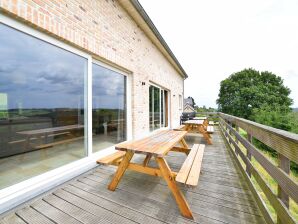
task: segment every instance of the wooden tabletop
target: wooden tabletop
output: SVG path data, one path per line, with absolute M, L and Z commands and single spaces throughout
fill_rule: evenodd
M 25 131 L 17 132 L 18 134 L 29 135 L 43 134 L 55 132 L 62 131 L 77 129 L 81 129 L 84 128 L 84 125 L 70 125 L 66 126 L 63 126 L 51 128 L 38 129 L 34 130 Z
M 188 120 L 183 123 L 185 124 L 191 124 L 202 125 L 204 122 L 204 120 Z
M 160 157 L 162 157 L 166 155 L 176 144 L 182 140 L 182 138 L 188 133 L 185 131 L 163 130 L 165 131 L 160 131 L 148 137 L 138 140 L 134 140 L 118 144 L 115 147 L 116 150 L 126 151 L 129 150 L 135 152 L 133 153 L 138 153 Z

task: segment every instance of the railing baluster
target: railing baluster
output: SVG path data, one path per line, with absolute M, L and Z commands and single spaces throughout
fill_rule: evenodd
M 278 154 L 278 163 L 279 168 L 283 170 L 285 173 L 290 174 L 290 160 L 281 154 Z M 284 192 L 282 188 L 278 185 L 278 196 L 287 208 L 289 208 L 289 196 Z
M 230 148 L 234 154 L 236 161 L 237 159 L 241 160 L 246 164 L 246 168 L 241 170 L 247 173 L 246 177 L 252 188 L 252 191 L 258 199 L 257 201 L 267 222 L 272 224 L 276 223 L 271 215 L 267 207 L 252 182 L 252 175 L 276 212 L 278 224 L 288 223 L 293 224 L 297 223 L 291 213 L 289 203 L 289 198 L 293 199 L 298 204 L 298 185 L 290 176 L 290 160 L 298 163 L 296 151 L 295 151 L 298 147 L 298 135 L 255 123 L 244 119 L 224 114 L 220 114 L 221 130 L 226 137 L 226 143 L 230 143 L 231 147 Z M 253 138 L 257 139 L 275 150 L 278 154 L 278 167 L 257 149 L 253 144 Z M 258 168 L 252 164 L 252 156 L 268 173 L 278 184 L 278 191 L 277 195 L 272 191 L 271 186 L 262 176 Z M 239 130 L 241 128 L 247 132 L 246 140 L 240 135 Z M 247 150 L 246 153 L 242 152 L 239 142 Z M 240 163 L 240 168 L 244 168 Z
M 238 133 L 239 133 L 239 126 L 235 125 L 235 128 Z M 236 144 L 239 144 L 238 138 L 236 136 L 235 140 Z M 236 155 L 238 155 L 238 150 L 234 151 L 236 152 Z
M 232 137 L 232 133 L 230 129 L 229 131 L 228 131 L 230 136 Z M 232 126 L 233 126 L 233 123 L 232 122 L 228 122 L 229 125 Z M 229 144 L 231 144 L 231 139 L 229 137 Z
M 285 173 L 290 174 L 290 160 L 284 156 L 282 154 L 278 153 L 278 165 L 280 169 L 282 169 Z M 278 198 L 280 198 L 284 205 L 289 209 L 289 197 L 287 193 L 283 191 L 283 190 L 279 184 L 278 186 Z M 277 216 L 277 222 L 278 224 L 282 224 L 282 220 L 278 217 L 278 213 Z
M 247 139 L 252 145 L 252 135 L 247 132 Z M 249 166 L 246 166 L 246 171 L 249 176 L 250 178 L 251 176 L 251 170 Z M 251 154 L 247 148 L 247 156 L 248 160 L 252 161 L 251 160 Z

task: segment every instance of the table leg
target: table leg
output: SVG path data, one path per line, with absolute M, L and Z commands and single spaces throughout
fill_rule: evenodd
M 176 201 L 182 215 L 187 218 L 192 219 L 194 219 L 192 213 L 188 204 L 184 196 L 176 185 L 175 178 L 172 172 L 164 158 L 156 157 L 156 160 L 158 164 L 162 174 L 164 178 Z
M 184 124 L 186 125 L 185 129 L 186 131 L 190 131 L 190 125 L 188 124 Z
M 113 191 L 115 190 L 123 175 L 129 165 L 130 161 L 132 158 L 134 154 L 132 151 L 127 151 L 123 159 L 119 165 L 117 170 L 111 182 L 108 187 L 109 190 Z
M 185 148 L 189 148 L 187 143 L 186 142 L 184 138 L 183 137 L 180 141 L 181 145 Z
M 188 155 L 189 154 L 189 147 L 184 138 L 183 137 L 180 141 L 180 143 L 184 149 L 187 149 L 188 151 L 185 151 L 186 155 Z
M 143 162 L 143 166 L 146 167 L 148 164 L 152 156 L 152 154 L 148 154 L 144 160 Z
M 203 125 L 204 123 L 205 128 L 207 129 L 208 124 L 208 120 L 204 120 Z
M 210 138 L 210 136 L 204 128 L 203 125 L 200 125 L 198 128 L 200 133 L 201 133 L 209 145 L 213 144 L 212 143 L 212 142 Z

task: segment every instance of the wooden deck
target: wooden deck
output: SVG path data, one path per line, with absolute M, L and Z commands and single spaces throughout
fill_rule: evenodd
M 216 224 L 223 223 L 265 223 L 261 214 L 243 177 L 237 167 L 224 143 L 223 138 L 216 127 L 213 136 L 213 145 L 206 145 L 198 188 L 187 188 L 179 185 L 186 197 L 195 218 L 194 221 L 182 217 L 174 199 L 165 183 L 161 178 L 133 172 L 128 170 L 114 193 L 106 189 L 116 168 L 111 166 L 100 166 L 74 180 L 69 182 L 49 193 L 44 195 L 9 213 L 2 219 L 0 223 L 26 223 L 35 224 L 59 223 L 63 224 L 72 223 L 142 223 L 150 224 L 157 223 L 212 223 Z M 185 159 L 182 153 L 170 152 L 167 159 L 172 169 L 178 171 Z M 195 143 L 205 143 L 202 137 L 192 135 L 185 137 L 190 146 Z M 140 156 L 134 159 L 142 161 L 144 156 Z M 148 164 L 153 165 L 154 160 Z

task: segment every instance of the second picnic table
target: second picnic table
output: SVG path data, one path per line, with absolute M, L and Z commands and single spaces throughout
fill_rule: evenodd
M 212 144 L 212 142 L 210 134 L 209 134 L 207 129 L 208 127 L 208 120 L 202 119 L 198 120 L 198 119 L 194 120 L 189 120 L 184 122 L 185 128 L 185 130 L 189 132 L 189 131 L 193 130 L 197 131 L 202 134 L 205 139 L 206 140 L 208 144 Z
M 187 133 L 186 131 L 164 130 L 147 137 L 140 140 L 135 140 L 122 143 L 115 146 L 116 152 L 98 160 L 97 163 L 105 165 L 116 165 L 118 168 L 113 178 L 108 187 L 109 190 L 114 191 L 121 179 L 127 169 L 155 176 L 163 177 L 172 193 L 183 216 L 188 218 L 193 219 L 193 216 L 189 206 L 184 196 L 176 184 L 178 182 L 191 186 L 196 186 L 198 182 L 203 155 L 205 145 L 201 145 L 195 144 L 190 150 L 184 138 Z M 187 157 L 179 172 L 173 172 L 169 166 L 165 158 L 169 151 L 173 151 L 185 153 Z M 138 154 L 142 154 L 146 155 L 143 164 L 132 163 L 131 160 L 135 153 Z M 154 157 L 158 167 L 156 168 L 147 166 L 152 157 Z M 175 146 L 179 143 L 181 147 Z

